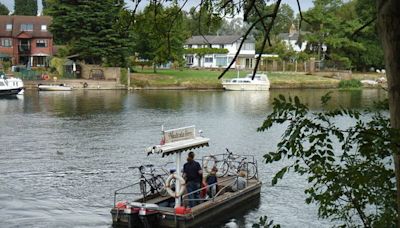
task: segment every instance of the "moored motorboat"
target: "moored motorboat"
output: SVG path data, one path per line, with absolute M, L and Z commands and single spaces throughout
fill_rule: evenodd
M 267 75 L 265 74 L 255 74 L 253 79 L 253 74 L 248 74 L 246 77 L 242 78 L 235 78 L 222 81 L 222 85 L 225 90 L 244 91 L 264 91 L 269 90 L 270 86 L 270 83 Z
M 21 79 L 12 77 L 9 78 L 4 75 L 1 75 L 0 78 L 0 96 L 11 96 L 21 94 L 23 94 L 24 88 L 23 82 Z
M 72 87 L 64 84 L 39 84 L 38 87 L 39 91 L 71 91 L 72 89 Z
M 177 173 L 172 173 L 166 180 L 165 187 L 170 195 L 164 196 L 158 193 L 144 195 L 143 190 L 143 180 L 133 184 L 120 188 L 114 192 L 114 206 L 111 210 L 112 220 L 114 227 L 198 227 L 216 219 L 220 218 L 233 210 L 249 209 L 242 205 L 252 205 L 260 199 L 261 183 L 258 178 L 258 172 L 251 178 L 247 176 L 245 188 L 233 190 L 232 186 L 239 181 L 237 175 L 219 177 L 215 184 L 217 191 L 211 195 L 205 193 L 201 199 L 195 199 L 199 203 L 191 208 L 186 207 L 193 198 L 189 196 L 201 191 L 200 195 L 214 185 L 205 186 L 198 190 L 191 192 L 185 192 L 185 182 L 180 175 L 181 159 L 181 153 L 208 145 L 209 139 L 201 136 L 196 136 L 194 126 L 166 131 L 163 131 L 163 136 L 160 145 L 149 147 L 146 152 L 149 154 L 158 154 L 163 156 L 176 155 L 176 160 L 175 169 Z M 131 200 L 131 196 L 140 195 L 141 197 Z M 248 161 L 251 160 L 247 158 L 242 161 Z M 142 189 L 135 191 L 135 187 Z M 204 166 L 203 172 L 208 169 Z M 254 157 L 252 161 L 256 164 Z

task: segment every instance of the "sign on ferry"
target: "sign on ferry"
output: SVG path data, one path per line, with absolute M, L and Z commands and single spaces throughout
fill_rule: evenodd
M 165 143 L 169 143 L 179 141 L 191 139 L 194 139 L 195 137 L 195 126 L 189 126 L 191 127 L 187 127 L 175 129 L 164 131 L 164 137 Z

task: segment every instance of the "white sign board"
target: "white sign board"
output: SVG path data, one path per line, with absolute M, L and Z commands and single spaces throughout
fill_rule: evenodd
M 165 143 L 169 143 L 179 141 L 191 139 L 194 139 L 195 137 L 195 126 L 189 126 L 191 127 L 187 127 L 175 129 L 164 131 L 164 137 Z

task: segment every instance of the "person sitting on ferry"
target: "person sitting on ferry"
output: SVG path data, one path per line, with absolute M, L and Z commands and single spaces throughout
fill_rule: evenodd
M 232 191 L 235 191 L 233 192 L 246 188 L 247 185 L 246 174 L 244 171 L 240 171 L 237 178 L 231 187 L 232 187 Z
M 216 195 L 217 187 L 216 182 L 217 184 L 217 178 L 216 174 L 218 170 L 215 166 L 214 166 L 209 174 L 206 178 L 206 182 L 209 187 L 207 192 L 209 197 L 211 198 L 215 196 Z
M 199 190 L 201 186 L 202 176 L 202 169 L 199 163 L 193 159 L 195 155 L 192 151 L 188 153 L 187 163 L 184 164 L 183 171 L 186 182 L 187 192 L 190 194 L 188 195 L 189 201 L 189 207 L 192 207 L 191 208 L 195 206 L 199 203 L 200 198 L 200 194 Z M 191 193 L 195 191 L 197 192 L 193 193 Z

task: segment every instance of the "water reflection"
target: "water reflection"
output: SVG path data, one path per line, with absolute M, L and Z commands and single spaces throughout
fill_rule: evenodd
M 24 108 L 24 113 L 46 113 L 62 117 L 84 116 L 93 115 L 101 113 L 117 113 L 122 111 L 124 99 L 126 98 L 126 92 L 116 91 L 87 90 L 89 91 L 52 91 L 42 92 L 30 91 L 25 95 Z

